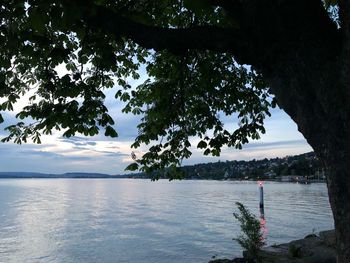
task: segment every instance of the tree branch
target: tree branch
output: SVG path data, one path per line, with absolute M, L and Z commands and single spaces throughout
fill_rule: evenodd
M 243 38 L 240 33 L 239 30 L 231 28 L 224 28 L 212 26 L 202 26 L 187 28 L 163 28 L 155 26 L 146 25 L 138 22 L 133 21 L 107 8 L 99 7 L 94 17 L 90 18 L 89 23 L 93 26 L 120 37 L 126 37 L 131 39 L 138 44 L 146 48 L 157 50 L 167 49 L 175 53 L 185 53 L 188 49 L 209 50 L 224 52 L 235 52 L 244 47 Z
M 339 0 L 339 15 L 341 23 L 342 30 L 344 35 L 347 40 L 348 44 L 350 40 L 350 0 Z

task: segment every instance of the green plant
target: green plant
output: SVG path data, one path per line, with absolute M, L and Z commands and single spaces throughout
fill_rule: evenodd
M 238 237 L 233 239 L 237 241 L 241 246 L 241 247 L 247 251 L 249 256 L 254 260 L 259 261 L 258 252 L 265 244 L 262 231 L 259 220 L 240 202 L 236 202 L 237 208 L 238 206 L 239 213 L 233 213 L 233 215 L 240 223 L 242 233 Z

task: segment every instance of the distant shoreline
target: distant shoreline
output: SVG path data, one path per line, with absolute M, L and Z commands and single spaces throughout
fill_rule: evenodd
M 0 179 L 29 179 L 33 178 L 40 179 L 77 179 L 81 178 L 88 179 L 103 179 L 101 178 L 108 179 L 106 178 L 117 179 L 130 178 L 130 174 L 126 175 L 112 175 L 97 173 L 75 173 L 53 174 L 40 173 L 26 172 L 0 172 Z
M 183 180 L 202 180 L 233 181 L 256 181 L 260 180 L 267 181 L 297 182 L 302 183 L 324 182 L 326 177 L 325 172 L 315 154 L 313 152 L 292 156 L 287 156 L 283 158 L 276 158 L 246 161 L 230 161 L 189 165 L 180 167 L 181 172 L 185 175 Z M 125 174 L 109 174 L 94 172 L 71 172 L 58 174 L 58 173 L 21 172 L 20 172 L 0 172 L 0 178 L 69 178 L 73 179 L 77 178 L 94 179 L 104 178 L 113 179 L 123 179 L 127 178 L 134 179 L 152 179 L 152 175 L 147 174 L 143 172 L 137 172 Z M 157 175 L 159 179 L 168 179 L 167 172 L 161 175 Z M 152 174 L 156 177 L 156 173 Z
M 10 172 L 8 173 L 4 172 L 0 172 L 0 179 L 122 179 L 147 180 L 151 180 L 151 178 L 145 178 L 135 177 L 131 174 L 125 175 L 113 175 L 97 174 L 99 175 L 93 174 L 89 174 L 87 173 L 83 175 L 82 173 L 51 174 L 32 173 Z M 239 179 L 231 179 L 223 180 L 207 178 L 208 179 L 202 179 L 184 178 L 180 180 L 193 181 L 216 181 L 249 182 L 256 182 L 260 181 L 270 182 L 293 183 L 299 183 L 295 181 L 283 181 L 276 179 L 256 179 L 258 180 L 253 179 L 249 180 Z M 323 180 L 312 179 L 307 181 L 310 183 L 324 183 L 327 181 Z M 166 178 L 161 178 L 158 180 L 169 180 Z

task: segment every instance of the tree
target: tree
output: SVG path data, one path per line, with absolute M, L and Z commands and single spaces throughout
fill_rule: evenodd
M 269 108 L 275 104 L 274 95 L 278 104 L 297 124 L 299 129 L 327 169 L 327 185 L 336 228 L 338 263 L 350 262 L 350 163 L 350 109 L 350 0 L 167 0 L 161 1 L 139 0 L 97 0 L 77 1 L 9 0 L 0 2 L 0 96 L 5 99 L 1 106 L 2 110 L 12 110 L 14 104 L 24 93 L 33 92 L 29 104 L 18 114 L 18 118 L 27 120 L 8 127 L 9 135 L 4 141 L 15 140 L 18 144 L 30 138 L 40 143 L 40 133 L 50 134 L 53 129 L 64 129 L 64 136 L 73 136 L 76 132 L 94 136 L 104 127 L 106 136 L 116 137 L 117 133 L 113 127 L 114 121 L 104 104 L 103 88 L 110 88 L 117 84 L 120 88 L 115 97 L 128 103 L 124 111 L 142 115 L 142 120 L 138 127 L 140 132 L 132 147 L 152 143 L 148 152 L 128 168 L 148 171 L 171 167 L 175 170 L 181 159 L 191 156 L 189 136 L 198 136 L 202 138 L 197 147 L 203 149 L 204 154 L 219 155 L 223 145 L 240 148 L 251 139 L 259 139 L 259 133 L 264 133 L 264 118 L 269 115 Z M 150 78 L 134 90 L 128 83 L 128 77 L 137 78 L 139 65 L 145 65 Z M 238 115 L 239 127 L 234 131 L 225 130 L 219 114 Z M 58 74 L 57 67 L 66 66 L 66 74 Z

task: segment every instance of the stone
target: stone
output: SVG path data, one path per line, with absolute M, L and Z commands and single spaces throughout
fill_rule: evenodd
M 312 234 L 307 236 L 303 239 L 291 241 L 292 242 L 262 248 L 258 255 L 264 263 L 336 263 L 335 238 L 334 230 L 320 232 L 319 236 Z M 209 262 L 212 263 L 244 263 L 248 262 L 247 258 L 248 256 L 246 250 L 242 253 L 244 258 L 238 258 L 233 260 L 225 259 L 217 259 Z
M 232 260 L 226 259 L 217 259 L 209 261 L 209 263 L 246 263 L 246 260 L 243 258 L 236 258 Z
M 336 263 L 336 254 L 335 249 L 329 246 L 325 243 L 323 239 L 317 236 L 309 236 L 303 239 L 292 241 L 291 242 L 271 247 L 267 247 L 263 248 L 259 255 L 262 259 L 264 263 L 329 263 Z
M 335 248 L 336 244 L 336 240 L 335 231 L 333 230 L 326 230 L 328 231 L 323 231 L 319 233 L 320 239 L 328 246 Z

